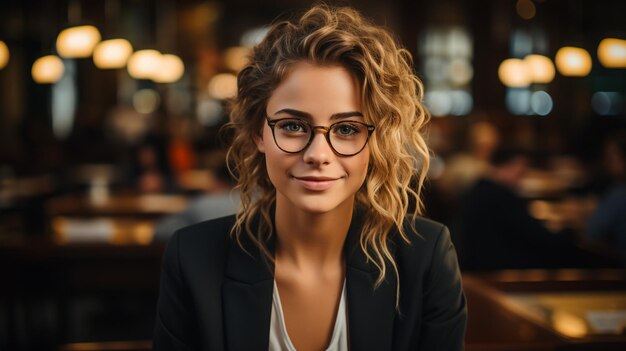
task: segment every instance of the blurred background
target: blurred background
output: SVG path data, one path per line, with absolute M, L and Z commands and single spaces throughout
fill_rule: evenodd
M 236 75 L 252 46 L 263 38 L 268 24 L 312 5 L 310 0 L 190 0 L 33 0 L 0 2 L 0 331 L 0 350 L 149 350 L 153 327 L 162 252 L 170 235 L 179 227 L 234 212 L 238 202 L 224 160 L 230 137 L 218 131 L 228 120 L 228 99 L 236 94 Z M 414 57 L 415 70 L 425 84 L 424 100 L 433 116 L 427 137 L 433 158 L 425 193 L 425 215 L 450 226 L 462 269 L 470 314 L 466 344 L 467 350 L 624 350 L 626 339 L 626 0 L 436 0 L 364 0 L 327 3 L 353 6 L 375 22 L 390 29 Z

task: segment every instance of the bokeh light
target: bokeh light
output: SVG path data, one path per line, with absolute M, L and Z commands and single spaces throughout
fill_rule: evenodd
M 585 49 L 574 47 L 562 47 L 556 54 L 555 60 L 558 71 L 565 76 L 573 76 L 582 77 L 587 75 L 590 73 L 592 66 L 592 62 L 590 54 Z
M 519 16 L 524 19 L 528 20 L 534 18 L 536 14 L 536 8 L 532 0 L 518 0 L 516 4 L 516 10 Z
M 617 115 L 622 113 L 624 101 L 620 93 L 614 92 L 599 91 L 593 94 L 591 101 L 592 108 L 597 115 L 608 116 Z
M 34 62 L 31 71 L 32 76 L 35 82 L 42 84 L 48 84 L 55 83 L 60 80 L 63 75 L 64 71 L 64 65 L 62 61 L 58 56 L 52 55 L 48 55 L 39 58 Z
M 235 75 L 228 73 L 222 73 L 214 76 L 211 80 L 208 85 L 208 92 L 210 96 L 218 100 L 222 100 L 234 97 L 237 95 L 237 79 Z
M 617 39 L 615 38 L 604 38 L 600 43 L 598 47 L 597 53 L 600 63 L 604 66 L 608 68 L 626 68 L 626 40 Z
M 2 41 L 0 41 L 0 69 L 3 69 L 8 64 L 10 57 L 10 52 L 7 45 Z
M 544 84 L 550 83 L 554 79 L 555 73 L 555 69 L 554 65 L 550 59 L 546 56 L 533 54 L 525 57 L 524 60 L 531 75 L 531 81 L 535 83 L 539 83 Z
M 124 67 L 133 51 L 132 46 L 128 40 L 124 39 L 113 39 L 109 40 L 103 41 L 96 46 L 93 57 L 94 64 L 101 69 L 115 69 Z
M 133 96 L 133 106 L 137 112 L 144 114 L 149 114 L 154 112 L 158 108 L 160 101 L 160 96 L 155 90 L 151 89 L 141 89 L 136 92 Z
M 511 58 L 503 61 L 500 65 L 498 71 L 498 75 L 500 79 L 503 84 L 509 87 L 517 88 L 526 87 L 531 83 L 531 74 L 525 62 L 520 59 Z
M 56 46 L 58 52 L 61 57 L 70 58 L 82 58 L 91 56 L 96 45 L 100 42 L 101 38 L 100 33 L 96 27 L 89 25 L 81 26 L 68 28 L 62 31 L 57 37 Z
M 531 111 L 535 114 L 542 116 L 546 116 L 552 111 L 553 107 L 553 101 L 551 96 L 547 92 L 543 91 L 536 91 L 531 94 L 530 103 Z
M 238 72 L 247 64 L 248 60 L 248 56 L 250 53 L 250 49 L 246 47 L 241 46 L 239 47 L 232 47 L 225 50 L 224 55 L 224 63 L 226 67 L 233 71 Z
M 161 58 L 161 53 L 156 50 L 149 49 L 147 50 L 138 50 L 129 57 L 127 68 L 128 72 L 133 78 L 140 79 L 151 79 L 154 77 L 160 66 Z
M 184 64 L 181 58 L 175 55 L 171 54 L 166 54 L 161 56 L 159 64 L 159 68 L 153 74 L 152 78 L 155 82 L 164 83 L 172 83 L 180 80 L 184 73 L 185 69 Z

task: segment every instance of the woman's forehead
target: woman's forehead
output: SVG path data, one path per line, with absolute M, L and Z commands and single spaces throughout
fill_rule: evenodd
M 352 112 L 361 112 L 361 97 L 358 85 L 350 71 L 344 67 L 339 65 L 323 66 L 302 62 L 295 64 L 289 73 L 271 94 L 267 106 L 267 114 L 274 114 L 281 110 L 287 109 L 303 112 L 303 118 L 315 118 L 319 117 L 330 118 L 338 114 Z

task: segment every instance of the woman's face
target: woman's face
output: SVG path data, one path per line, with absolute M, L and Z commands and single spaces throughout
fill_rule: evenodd
M 277 192 L 276 196 L 277 206 L 287 206 L 308 212 L 319 213 L 329 212 L 344 206 L 352 207 L 355 195 L 364 182 L 368 168 L 369 150 L 367 146 L 357 155 L 346 157 L 335 154 L 321 131 L 316 131 L 310 146 L 298 153 L 287 153 L 278 148 L 274 140 L 271 128 L 264 122 L 261 137 L 255 140 L 259 151 L 265 154 L 268 175 Z M 295 63 L 290 72 L 269 98 L 266 112 L 269 119 L 296 118 L 309 122 L 313 126 L 327 126 L 339 121 L 355 121 L 364 122 L 358 85 L 348 70 L 340 66 L 319 66 L 304 62 Z

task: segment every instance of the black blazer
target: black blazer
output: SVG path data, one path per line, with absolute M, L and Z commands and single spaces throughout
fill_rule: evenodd
M 228 234 L 235 220 L 233 215 L 193 225 L 177 231 L 169 241 L 163 260 L 154 336 L 154 350 L 268 350 L 273 285 L 273 267 L 253 245 L 246 235 L 242 235 L 242 242 L 251 255 L 246 254 Z M 396 278 L 390 266 L 385 281 L 378 289 L 373 287 L 379 271 L 366 258 L 359 245 L 360 215 L 354 214 L 345 245 L 347 261 L 346 278 L 349 342 L 350 350 L 438 350 L 463 350 L 467 311 L 456 254 L 446 227 L 430 220 L 420 218 L 415 221 L 418 236 L 411 235 L 412 245 L 406 245 L 394 233 L 390 236 L 391 246 L 400 273 L 400 313 L 396 309 Z M 272 253 L 275 242 L 271 239 L 268 245 Z M 405 228 L 410 232 L 408 223 Z

